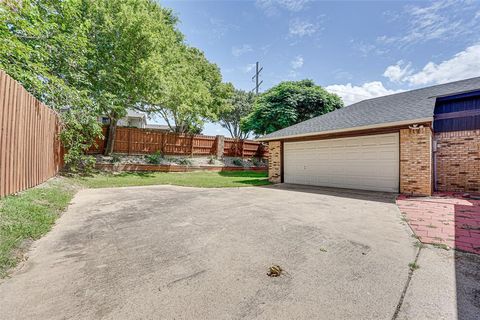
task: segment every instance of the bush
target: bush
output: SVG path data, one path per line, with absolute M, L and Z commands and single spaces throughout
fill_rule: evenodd
M 258 158 L 255 158 L 255 157 L 251 159 L 252 164 L 257 167 L 262 166 L 263 162 Z
M 89 155 L 81 154 L 76 156 L 75 162 L 71 161 L 72 162 L 66 162 L 65 167 L 65 171 L 66 175 L 70 175 L 75 176 L 78 174 L 85 175 L 90 175 L 94 172 L 96 161 L 95 157 Z M 70 152 L 69 155 L 73 155 Z M 74 165 L 71 164 L 74 163 Z
M 174 161 L 180 165 L 183 165 L 187 166 L 192 165 L 192 160 L 187 158 L 178 158 L 174 160 Z
M 155 153 L 146 156 L 146 158 L 147 162 L 151 164 L 160 164 L 163 157 L 162 153 L 160 151 L 156 151 Z
M 212 156 L 210 156 L 208 162 L 208 163 L 213 165 L 214 163 L 215 165 L 215 158 Z
M 241 166 L 243 167 L 244 165 L 243 160 L 238 158 L 236 158 L 232 160 L 232 163 L 237 166 Z
M 113 154 L 112 156 L 111 163 L 116 164 L 114 163 L 119 163 L 121 160 L 120 156 L 116 154 Z

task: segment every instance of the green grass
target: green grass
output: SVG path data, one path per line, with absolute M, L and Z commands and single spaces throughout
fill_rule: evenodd
M 150 172 L 138 173 L 131 173 L 125 172 L 117 174 L 99 174 L 89 177 L 74 178 L 75 182 L 79 183 L 89 188 L 121 187 L 132 186 L 161 185 L 172 185 L 211 188 L 220 187 L 242 187 L 251 186 L 270 185 L 266 173 L 258 172 L 239 171 L 237 172 L 197 172 L 175 173 Z
M 30 189 L 17 195 L 8 196 L 0 200 L 0 278 L 4 277 L 8 269 L 15 266 L 22 257 L 21 248 L 25 241 L 34 240 L 39 238 L 50 230 L 56 219 L 60 214 L 68 205 L 75 192 L 75 188 L 65 179 L 54 179 L 38 187 Z
M 414 271 L 420 268 L 420 264 L 419 266 L 416 262 L 410 262 L 412 263 L 408 263 L 410 264 L 408 265 L 411 270 Z

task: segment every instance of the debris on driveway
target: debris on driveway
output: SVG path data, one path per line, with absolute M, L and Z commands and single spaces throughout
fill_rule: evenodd
M 270 267 L 268 273 L 266 274 L 270 277 L 277 277 L 281 275 L 283 271 L 283 270 L 280 266 L 276 265 L 274 265 Z

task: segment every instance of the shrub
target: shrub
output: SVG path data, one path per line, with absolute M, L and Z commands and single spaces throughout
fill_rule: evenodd
M 243 166 L 244 164 L 242 159 L 236 158 L 232 160 L 232 163 L 237 166 Z
M 183 165 L 187 166 L 192 165 L 192 160 L 187 158 L 176 158 L 178 159 L 173 160 L 177 163 L 181 165 Z
M 254 166 L 259 167 L 264 166 L 264 162 L 263 159 L 254 157 L 254 158 L 251 159 L 252 162 Z
M 163 157 L 162 153 L 160 151 L 156 151 L 155 153 L 146 156 L 146 158 L 147 162 L 151 164 L 160 164 Z
M 208 163 L 213 165 L 214 163 L 215 165 L 215 158 L 212 156 L 210 156 L 208 162 Z
M 120 156 L 116 154 L 113 154 L 111 159 L 111 163 L 116 164 L 114 163 L 119 163 L 121 160 Z

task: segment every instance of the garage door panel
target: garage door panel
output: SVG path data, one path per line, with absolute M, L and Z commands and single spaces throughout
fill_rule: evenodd
M 394 134 L 377 135 L 348 138 L 322 140 L 303 142 L 288 142 L 284 143 L 285 182 L 290 183 L 347 188 L 397 192 L 399 183 L 399 138 L 397 133 Z

